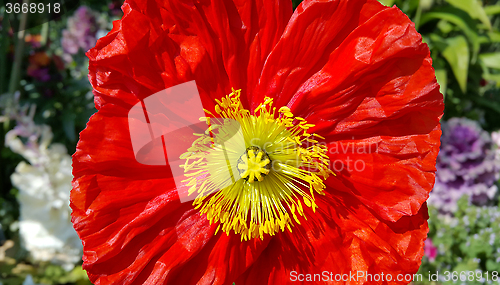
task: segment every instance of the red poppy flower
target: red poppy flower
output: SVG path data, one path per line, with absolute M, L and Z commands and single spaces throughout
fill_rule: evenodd
M 125 1 L 123 19 L 115 22 L 113 30 L 88 52 L 90 74 L 97 110 L 82 133 L 74 157 L 74 179 L 71 200 L 74 225 L 84 245 L 83 267 L 94 284 L 283 284 L 299 282 L 364 284 L 409 283 L 408 275 L 418 270 L 428 229 L 426 200 L 434 183 L 435 161 L 438 153 L 443 99 L 436 82 L 428 49 L 410 21 L 400 10 L 383 6 L 374 0 L 305 0 L 293 13 L 290 0 L 189 0 L 153 1 Z M 192 148 L 182 150 L 186 185 L 176 185 L 170 165 L 143 165 L 136 160 L 129 131 L 128 113 L 132 107 L 154 93 L 195 79 L 207 117 L 232 118 L 240 123 L 245 134 L 243 147 L 230 148 L 240 179 L 226 189 L 218 186 L 217 162 L 205 153 L 218 151 L 200 145 L 210 142 L 206 134 L 192 143 Z M 297 158 L 270 169 L 269 163 L 286 159 L 286 152 L 268 146 L 282 143 Z M 180 203 L 178 187 L 196 196 L 195 202 Z M 268 144 L 248 143 L 255 136 Z

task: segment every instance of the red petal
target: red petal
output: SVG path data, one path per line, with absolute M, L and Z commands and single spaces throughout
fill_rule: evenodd
M 229 77 L 229 86 L 243 91 L 242 101 L 244 102 L 248 90 L 252 90 L 259 79 L 260 72 L 268 55 L 277 43 L 292 13 L 291 1 L 284 0 L 272 1 L 261 0 L 255 1 L 235 0 L 233 1 L 212 1 L 211 5 L 207 5 L 203 10 L 214 32 L 214 37 L 220 40 L 222 56 L 225 69 Z M 249 94 L 248 102 L 253 98 L 253 94 Z
M 164 179 L 172 176 L 170 169 L 167 165 L 159 166 L 149 166 L 138 163 L 134 154 L 130 137 L 128 121 L 128 110 L 122 108 L 112 104 L 108 104 L 95 114 L 90 119 L 85 130 L 80 135 L 80 140 L 77 146 L 77 150 L 73 156 L 73 176 L 78 177 L 83 175 L 96 174 L 142 180 L 151 179 Z
M 433 187 L 435 178 L 435 163 L 439 148 L 439 140 L 441 132 L 437 126 L 429 135 L 420 135 L 393 137 L 382 136 L 359 140 L 343 140 L 329 143 L 329 154 L 332 170 L 336 173 L 336 177 L 331 177 L 325 182 L 337 192 L 341 191 L 350 193 L 376 212 L 385 219 L 396 221 L 402 216 L 416 214 L 427 199 L 430 191 Z
M 394 7 L 380 12 L 354 30 L 332 54 L 323 68 L 304 84 L 294 98 L 293 112 L 309 114 L 304 116 L 312 123 L 317 125 L 313 131 L 325 136 L 328 143 L 330 160 L 338 175 L 328 181 L 329 185 L 340 191 L 349 191 L 386 219 L 397 221 L 402 215 L 415 215 L 428 197 L 434 183 L 435 162 L 439 149 L 440 128 L 439 123 L 443 110 L 443 99 L 438 89 L 427 46 L 421 42 L 421 38 L 407 17 Z M 306 97 L 311 104 L 300 104 Z
M 231 1 L 215 0 L 213 1 L 162 1 L 158 2 L 150 1 L 126 1 L 123 7 L 124 15 L 122 20 L 115 22 L 113 31 L 98 41 L 96 46 L 87 53 L 90 59 L 89 68 L 89 77 L 94 89 L 98 109 L 104 103 L 120 101 L 129 105 L 135 100 L 141 99 L 166 88 L 195 79 L 204 102 L 211 98 L 219 98 L 231 92 L 231 87 L 242 89 L 244 99 L 247 86 L 254 86 L 267 56 L 278 40 L 291 14 L 291 2 L 286 0 L 274 1 Z
M 111 104 L 106 104 L 90 120 L 87 129 L 83 131 L 73 159 L 74 188 L 71 193 L 72 221 L 84 245 L 84 267 L 89 273 L 90 279 L 97 284 L 129 284 L 146 276 L 166 275 L 169 270 L 186 262 L 191 256 L 196 254 L 213 235 L 215 229 L 209 225 L 207 219 L 199 216 L 190 203 L 180 203 L 175 183 L 168 166 L 147 166 L 140 164 L 135 160 L 128 131 L 127 110 Z M 176 252 L 178 259 L 171 259 L 171 265 L 159 273 L 153 268 L 159 258 L 168 252 Z
M 268 95 L 277 99 L 277 106 L 287 105 L 295 115 L 305 118 L 317 126 L 310 131 L 325 137 L 330 150 L 329 156 L 333 167 L 337 164 L 337 176 L 328 182 L 332 187 L 355 194 L 386 219 L 396 221 L 400 216 L 416 214 L 426 199 L 434 184 L 435 160 L 439 150 L 440 122 L 444 105 L 434 74 L 428 48 L 414 28 L 414 24 L 397 8 L 387 8 L 373 0 L 362 1 L 304 1 L 294 14 L 282 38 L 269 57 L 255 94 L 261 98 Z M 354 170 L 355 162 L 362 171 Z
M 344 40 L 353 30 L 363 23 L 377 11 L 385 8 L 376 1 L 363 0 L 355 1 L 349 0 L 345 1 L 329 0 L 327 1 L 303 1 L 295 11 L 280 40 L 269 56 L 263 69 L 259 83 L 253 92 L 253 107 L 262 102 L 265 96 L 274 97 L 277 101 L 277 106 L 287 105 L 302 84 L 325 65 L 330 55 Z
M 127 114 L 128 110 L 118 105 L 107 103 L 90 120 L 86 128 L 82 133 L 76 152 L 73 157 L 74 166 L 73 171 L 75 178 L 71 195 L 71 206 L 73 210 L 73 223 L 84 245 L 84 269 L 88 271 L 90 279 L 96 284 L 159 284 L 163 283 L 184 284 L 196 284 L 200 282 L 209 282 L 213 284 L 224 284 L 233 281 L 252 264 L 269 241 L 255 240 L 241 243 L 239 235 L 227 236 L 221 233 L 214 235 L 216 225 L 209 225 L 208 219 L 193 208 L 190 202 L 180 204 L 178 192 L 182 190 L 182 185 L 175 185 L 169 165 L 151 166 L 140 164 L 135 160 L 130 138 Z M 191 269 L 202 263 L 206 263 L 206 267 L 200 267 L 195 272 Z M 229 265 L 227 259 L 233 260 Z
M 241 243 L 239 235 L 214 234 L 216 225 L 210 225 L 206 216 L 200 216 L 190 203 L 180 203 L 172 179 L 139 180 L 97 175 L 85 175 L 74 181 L 74 189 L 72 193 L 73 223 L 84 244 L 84 269 L 88 271 L 91 281 L 95 284 L 229 284 L 245 271 L 258 257 L 270 239 L 262 241 L 258 239 Z
M 223 233 L 218 233 L 209 243 L 204 246 L 203 250 L 178 271 L 175 277 L 167 281 L 171 284 L 231 284 L 256 261 L 267 246 L 271 238 L 267 238 L 263 240 L 258 239 L 242 242 L 240 235 L 233 234 L 227 235 Z M 170 256 L 165 256 L 166 260 L 170 259 Z
M 443 99 L 434 75 L 428 48 L 421 40 L 421 36 L 415 31 L 413 23 L 397 8 L 388 8 L 378 13 L 354 30 L 331 54 L 326 64 L 300 87 L 289 104 L 294 112 L 317 124 L 316 131 L 335 140 L 355 136 L 369 137 L 375 135 L 407 135 L 428 133 L 434 129 L 443 111 Z M 307 100 L 308 104 L 302 104 Z
M 365 273 L 390 275 L 396 281 L 399 276 L 404 278 L 408 274 L 412 275 L 418 270 L 423 254 L 423 243 L 428 233 L 427 218 L 427 209 L 425 205 L 416 215 L 403 217 L 397 222 L 392 222 L 385 220 L 372 211 L 351 195 L 340 194 L 335 196 L 328 194 L 317 199 L 319 208 L 315 214 L 309 209 L 307 226 L 303 228 L 296 226 L 293 233 L 281 233 L 271 241 L 269 245 L 252 267 L 236 280 L 236 284 L 312 284 L 308 282 L 299 282 L 299 273 L 303 279 L 307 278 L 308 273 L 313 279 L 315 274 L 320 274 L 315 278 L 325 278 L 322 274 L 327 271 L 327 278 L 333 278 L 333 284 L 344 282 L 335 282 L 335 275 Z M 357 279 L 351 279 L 349 284 L 408 284 L 409 282 L 370 282 L 361 277 Z M 326 284 L 329 279 L 318 279 L 310 281 L 322 281 Z M 329 194 L 334 189 L 328 189 Z
M 86 211 L 76 208 L 73 203 L 73 221 L 84 245 L 84 261 L 83 268 L 88 271 L 89 277 L 94 284 L 141 284 L 147 278 L 166 278 L 170 270 L 176 267 L 181 266 L 194 255 L 198 253 L 213 235 L 215 228 L 210 226 L 206 218 L 200 216 L 189 203 L 181 204 L 178 200 L 176 190 L 165 191 L 172 183 L 160 180 L 146 182 L 113 177 L 89 176 L 75 181 L 75 187 L 90 192 L 97 192 L 98 196 L 88 207 Z M 169 256 L 168 263 L 160 259 Z M 79 194 L 74 191 L 73 198 Z

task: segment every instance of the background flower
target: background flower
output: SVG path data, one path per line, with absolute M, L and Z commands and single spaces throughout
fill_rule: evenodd
M 454 282 L 451 280 L 445 281 L 443 274 L 445 271 L 456 272 L 463 275 L 470 271 L 474 272 L 482 272 L 482 278 L 474 278 L 464 283 L 468 285 L 493 284 L 499 282 L 491 280 L 491 274 L 487 281 L 485 272 L 500 272 L 500 210 L 497 204 L 493 206 L 482 206 L 470 205 L 468 196 L 463 196 L 458 202 L 457 210 L 453 213 L 453 217 L 449 215 L 443 216 L 437 208 L 431 207 L 429 213 L 430 217 L 429 221 L 430 229 L 429 235 L 432 239 L 433 246 L 438 249 L 434 260 L 424 261 L 419 271 L 423 276 L 424 281 L 429 281 L 429 274 L 434 274 L 438 271 L 441 275 L 439 280 L 441 284 L 456 284 L 462 281 Z M 429 282 L 420 282 L 417 284 L 429 284 Z
M 424 247 L 424 256 L 425 256 L 430 260 L 428 261 L 432 262 L 435 260 L 438 253 L 438 249 L 433 245 L 432 240 L 428 238 L 428 239 L 425 240 Z
M 499 161 L 495 159 L 495 151 L 493 142 L 489 134 L 481 128 L 477 122 L 464 118 L 453 118 L 442 124 L 443 134 L 441 140 L 441 149 L 437 161 L 437 166 L 436 182 L 428 202 L 444 212 L 451 213 L 457 211 L 457 202 L 464 195 L 470 197 L 470 201 L 477 205 L 485 205 L 495 197 L 498 189 L 494 183 L 499 179 L 500 166 Z
M 66 61 L 70 62 L 72 59 L 72 55 L 76 54 L 80 51 L 86 52 L 87 51 L 94 46 L 98 38 L 98 34 L 106 25 L 99 13 L 92 11 L 88 6 L 80 6 L 71 17 L 68 18 L 67 23 L 67 28 L 62 31 L 62 37 L 61 41 L 63 50 L 65 53 L 63 57 Z
M 19 163 L 11 177 L 12 183 L 19 191 L 18 199 L 20 206 L 20 214 L 19 229 L 24 247 L 29 251 L 31 258 L 35 261 L 50 261 L 54 263 L 63 265 L 67 270 L 71 270 L 75 264 L 81 260 L 82 247 L 77 235 L 71 226 L 70 217 L 70 210 L 68 202 L 72 179 L 71 168 L 71 159 L 64 145 L 56 143 L 51 144 L 52 134 L 49 126 L 45 125 L 40 126 L 35 124 L 33 120 L 34 109 L 24 108 L 13 117 L 17 123 L 16 127 L 6 134 L 5 144 L 14 152 L 23 156 L 28 161 Z

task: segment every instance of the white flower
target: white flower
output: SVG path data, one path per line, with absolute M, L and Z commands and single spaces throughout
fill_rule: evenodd
M 18 120 L 18 126 L 6 134 L 6 143 L 13 151 L 22 155 L 28 161 L 19 163 L 11 177 L 12 184 L 19 190 L 20 218 L 19 227 L 22 243 L 29 252 L 32 259 L 39 261 L 50 261 L 62 265 L 65 269 L 70 270 L 81 260 L 82 245 L 71 223 L 71 210 L 69 206 L 69 197 L 71 188 L 72 174 L 71 159 L 64 145 L 55 143 L 51 145 L 52 133 L 48 125 L 38 126 L 31 122 L 27 121 L 20 124 Z M 19 136 L 26 137 L 28 142 L 23 143 Z

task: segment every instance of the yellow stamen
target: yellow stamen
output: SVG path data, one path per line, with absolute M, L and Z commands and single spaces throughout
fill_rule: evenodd
M 263 239 L 265 234 L 274 235 L 279 231 L 291 231 L 295 223 L 300 224 L 300 216 L 305 218 L 302 202 L 314 211 L 317 207 L 314 194 L 322 194 L 325 186 L 323 181 L 333 172 L 328 168 L 329 164 L 326 145 L 319 145 L 317 139 L 323 138 L 307 131 L 315 125 L 309 124 L 305 119 L 294 116 L 289 108 L 284 106 L 277 110 L 273 105 L 273 99 L 266 97 L 263 104 L 256 108 L 252 114 L 240 105 L 240 90 L 233 89 L 232 93 L 218 101 L 215 110 L 221 118 L 200 118 L 209 124 L 209 130 L 203 134 L 194 134 L 198 136 L 186 153 L 180 157 L 186 161 L 183 166 L 190 194 L 198 193 L 193 204 L 211 223 L 219 223 L 217 228 L 228 234 L 232 231 L 241 235 L 242 241 L 257 237 Z

